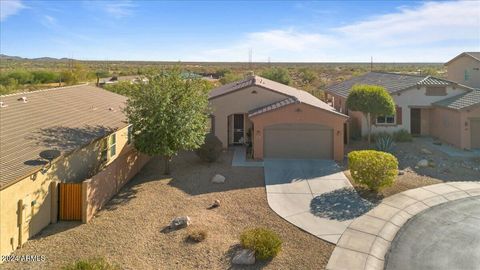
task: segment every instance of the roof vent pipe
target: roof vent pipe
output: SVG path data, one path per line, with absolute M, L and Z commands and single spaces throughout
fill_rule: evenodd
M 3 108 L 9 106 L 4 103 L 6 102 L 0 101 L 0 108 Z
M 27 97 L 25 96 L 22 97 L 17 100 L 20 101 L 24 102 L 22 103 L 27 103 Z

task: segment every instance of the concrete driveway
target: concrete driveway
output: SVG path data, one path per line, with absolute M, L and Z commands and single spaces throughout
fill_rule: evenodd
M 350 183 L 337 164 L 331 160 L 271 159 L 265 159 L 264 164 L 265 180 L 268 203 L 273 210 L 283 218 L 298 227 L 326 241 L 336 244 L 339 238 L 354 218 L 370 209 L 366 209 L 357 215 L 355 211 L 362 210 L 362 200 L 355 192 Z
M 386 270 L 429 269 L 445 270 L 456 269 L 480 269 L 480 197 L 472 197 L 440 205 L 432 208 L 416 216 L 407 223 L 398 233 L 392 243 L 391 248 L 386 261 Z

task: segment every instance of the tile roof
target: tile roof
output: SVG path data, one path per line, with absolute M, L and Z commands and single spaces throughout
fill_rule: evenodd
M 453 84 L 453 82 L 431 76 L 425 76 L 405 74 L 378 72 L 370 72 L 364 75 L 352 78 L 343 82 L 327 87 L 327 91 L 343 97 L 347 97 L 352 87 L 356 84 L 363 84 L 378 85 L 383 87 L 390 93 L 394 93 L 400 91 L 419 85 L 448 85 Z
M 338 112 L 332 107 L 309 93 L 305 91 L 301 90 L 258 76 L 249 76 L 243 80 L 224 85 L 214 89 L 210 93 L 209 99 L 215 98 L 252 86 L 259 86 L 282 94 L 286 96 L 286 99 L 266 106 L 258 109 L 252 110 L 251 113 L 256 112 L 255 115 L 259 114 L 261 109 L 266 113 L 265 107 L 269 107 L 268 112 L 274 107 L 277 108 L 281 105 L 281 107 L 292 103 L 287 103 L 294 101 L 297 103 L 303 103 L 329 111 L 344 116 L 344 115 Z
M 39 170 L 44 164 L 39 157 L 39 152 L 50 149 L 57 149 L 63 154 L 71 151 L 89 143 L 93 140 L 104 136 L 114 130 L 126 126 L 125 117 L 121 109 L 124 105 L 126 98 L 117 94 L 89 85 L 79 85 L 10 95 L 0 96 L 1 105 L 0 112 L 0 190 L 5 187 Z M 22 97 L 26 97 L 26 102 L 22 102 Z
M 470 107 L 476 105 L 480 105 L 480 89 L 475 89 L 471 91 L 470 92 L 449 98 L 439 101 L 433 104 L 435 105 L 452 109 L 460 110 L 469 108 Z
M 289 98 L 282 100 L 253 110 L 249 111 L 249 115 L 247 116 L 251 117 L 279 108 L 292 104 L 299 103 L 297 99 L 293 98 Z
M 462 56 L 469 56 L 473 58 L 478 61 L 480 61 L 480 52 L 464 52 L 456 56 L 444 64 L 444 65 L 448 65 L 449 64 L 458 58 Z

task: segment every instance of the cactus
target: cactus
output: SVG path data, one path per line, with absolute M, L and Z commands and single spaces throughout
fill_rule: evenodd
M 377 150 L 391 153 L 394 145 L 392 136 L 388 135 L 381 135 L 376 138 L 376 146 Z

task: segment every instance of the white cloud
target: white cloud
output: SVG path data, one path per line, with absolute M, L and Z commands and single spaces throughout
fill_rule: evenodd
M 105 3 L 103 7 L 106 12 L 112 16 L 116 18 L 121 18 L 130 16 L 133 12 L 133 10 L 136 6 L 129 0 L 124 0 L 122 1 L 118 1 Z
M 457 2 L 428 2 L 417 8 L 400 8 L 398 13 L 387 14 L 372 18 L 350 25 L 342 27 L 336 29 L 348 39 L 358 42 L 374 43 L 387 46 L 397 46 L 403 44 L 414 44 L 427 43 L 460 39 L 480 39 L 480 2 L 474 1 L 461 1 Z
M 49 15 L 43 15 L 42 20 L 41 18 L 41 23 L 45 26 L 51 28 L 52 28 L 57 26 L 57 22 L 56 18 L 53 17 Z
M 222 48 L 203 51 L 198 60 L 221 61 L 246 61 L 248 57 L 248 50 L 252 47 L 254 54 L 254 61 L 266 61 L 270 56 L 275 61 L 369 61 L 371 55 L 378 61 L 404 62 L 413 61 L 444 61 L 463 51 L 480 49 L 480 2 L 474 1 L 457 1 L 453 2 L 426 2 L 414 8 L 399 8 L 398 12 L 380 15 L 340 27 L 327 29 L 323 32 L 303 32 L 292 29 L 277 29 L 260 32 L 247 33 L 239 40 Z
M 26 7 L 22 2 L 21 0 L 0 0 L 0 21 L 4 21 L 7 17 L 14 15 Z

